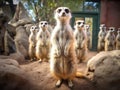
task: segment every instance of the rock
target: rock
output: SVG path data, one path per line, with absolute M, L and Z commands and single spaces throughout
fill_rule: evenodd
M 26 90 L 30 89 L 30 83 L 25 72 L 21 69 L 17 61 L 10 59 L 0 59 L 0 90 Z
M 96 84 L 98 86 L 105 90 L 119 90 L 120 86 L 120 50 L 113 50 L 115 51 L 101 52 L 99 53 L 88 61 L 87 66 L 87 75 L 89 75 Z
M 20 64 L 24 62 L 25 62 L 25 60 L 24 56 L 20 53 L 11 53 L 13 54 L 8 55 L 10 56 L 0 55 L 0 59 L 13 59 L 20 63 Z
M 16 28 L 16 35 L 14 41 L 15 41 L 16 51 L 17 53 L 21 53 L 27 60 L 28 56 L 28 46 L 29 48 L 28 36 L 26 32 L 25 27 L 21 26 L 20 26 Z
M 10 23 L 8 24 L 10 24 L 15 27 L 17 27 L 21 25 L 29 24 L 29 23 L 33 22 L 31 18 L 29 16 L 26 10 L 21 2 L 19 2 L 16 8 L 16 11 L 12 20 L 8 22 Z

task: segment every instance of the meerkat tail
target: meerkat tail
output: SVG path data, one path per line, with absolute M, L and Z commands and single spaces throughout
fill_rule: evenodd
M 76 77 L 79 78 L 85 78 L 85 75 L 82 73 L 78 71 L 76 73 Z

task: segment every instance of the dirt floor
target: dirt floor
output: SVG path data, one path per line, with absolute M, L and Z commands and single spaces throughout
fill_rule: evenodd
M 49 68 L 49 64 L 50 63 L 46 62 L 39 63 L 39 61 L 36 61 L 32 62 L 28 62 L 24 64 L 21 65 L 21 68 L 25 70 L 25 71 L 29 76 L 29 77 L 34 85 L 35 85 L 34 90 L 72 90 L 67 86 L 67 82 L 65 80 L 63 83 L 61 86 L 62 87 L 56 88 L 55 85 L 56 81 L 55 78 L 53 78 L 49 70 L 50 70 Z M 98 89 L 89 79 L 81 78 L 76 78 L 73 80 L 74 86 L 72 89 L 73 90 L 98 90 Z M 80 64 L 78 64 L 78 71 L 82 71 L 80 72 L 85 73 L 86 69 L 86 64 L 88 60 L 92 57 L 98 53 L 95 52 L 88 52 L 87 60 L 84 62 Z

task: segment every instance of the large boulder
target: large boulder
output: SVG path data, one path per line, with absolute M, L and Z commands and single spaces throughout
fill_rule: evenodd
M 88 61 L 87 66 L 87 75 L 89 75 L 89 76 L 95 83 L 95 84 L 104 90 L 119 90 L 120 88 L 120 50 L 113 50 L 115 51 L 101 52 L 99 53 Z
M 0 59 L 12 59 L 16 60 L 19 64 L 21 64 L 25 62 L 25 60 L 24 56 L 20 53 L 11 53 L 13 54 L 8 55 L 10 56 L 0 55 Z
M 33 21 L 29 16 L 26 10 L 21 2 L 19 2 L 16 8 L 16 10 L 13 18 L 11 18 L 13 19 L 9 21 L 9 25 L 10 24 L 15 27 L 19 27 L 17 26 L 23 25 L 24 26 L 26 24 L 32 23 Z
M 28 77 L 25 72 L 21 69 L 17 61 L 10 59 L 0 59 L 0 90 L 30 90 L 30 85 L 31 85 L 28 79 Z

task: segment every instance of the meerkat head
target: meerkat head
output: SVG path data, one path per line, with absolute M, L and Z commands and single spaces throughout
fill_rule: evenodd
M 39 24 L 39 28 L 43 30 L 46 30 L 48 27 L 48 22 L 46 21 L 40 21 Z
M 76 20 L 74 27 L 76 29 L 77 29 L 81 30 L 85 28 L 85 24 L 84 20 Z
M 90 28 L 90 25 L 86 24 L 85 23 L 85 28 L 88 32 Z
M 106 31 L 106 27 L 105 24 L 101 24 L 100 26 L 100 30 L 105 31 Z
M 107 31 L 111 34 L 113 34 L 115 30 L 115 27 L 109 27 L 109 31 Z
M 54 18 L 58 21 L 65 22 L 69 22 L 69 21 L 71 18 L 72 17 L 70 9 L 67 7 L 59 7 L 55 10 L 54 14 Z
M 31 26 L 30 30 L 33 34 L 34 33 L 38 32 L 38 29 L 36 25 L 32 25 L 34 26 Z

